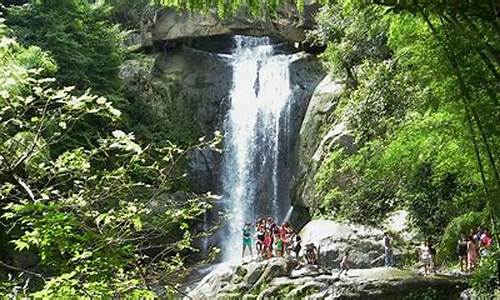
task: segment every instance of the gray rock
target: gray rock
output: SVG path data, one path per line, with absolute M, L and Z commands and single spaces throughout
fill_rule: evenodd
M 339 101 L 340 96 L 343 90 L 343 85 L 329 76 L 326 76 L 316 88 L 313 94 L 303 121 L 300 130 L 296 147 L 296 152 L 295 177 L 292 184 L 292 201 L 294 206 L 301 207 L 310 207 L 315 200 L 316 192 L 314 178 L 326 154 L 335 147 L 339 146 L 344 148 L 348 152 L 355 152 L 355 146 L 354 139 L 349 131 L 345 122 L 341 120 L 332 120 L 333 113 Z
M 169 110 L 174 106 L 181 113 L 177 118 L 186 118 L 194 113 L 194 120 L 203 135 L 211 136 L 215 130 L 220 128 L 228 102 L 232 81 L 232 69 L 229 58 L 211 53 L 186 47 L 160 55 L 156 60 L 154 76 L 159 85 L 171 87 L 164 95 L 163 102 L 153 106 L 158 110 Z
M 219 174 L 221 159 L 221 153 L 206 148 L 204 149 L 196 149 L 189 153 L 188 157 L 187 174 L 192 186 L 193 192 L 198 193 L 217 192 L 216 187 L 218 186 Z
M 270 282 L 273 278 L 285 276 L 289 276 L 294 267 L 296 263 L 294 260 L 279 258 L 269 259 L 265 269 L 260 277 L 254 285 L 252 289 L 258 288 L 266 282 Z
M 323 268 L 313 265 L 309 265 L 307 264 L 298 269 L 292 270 L 290 277 L 291 278 L 296 279 L 294 278 L 311 277 L 316 277 L 322 275 L 331 275 L 331 272 Z
M 262 275 L 267 265 L 267 263 L 263 263 L 259 264 L 250 264 L 247 268 L 248 271 L 244 280 L 246 283 L 253 286 Z
M 266 36 L 271 36 L 293 42 L 299 42 L 305 40 L 305 30 L 311 29 L 314 24 L 313 16 L 317 11 L 320 6 L 309 0 L 303 12 L 299 13 L 297 9 L 294 5 L 286 4 L 279 9 L 276 17 L 268 18 L 262 18 L 250 17 L 249 14 L 242 10 L 234 16 L 226 19 L 219 18 L 213 11 L 205 14 L 183 13 L 170 9 L 161 10 L 156 15 L 154 23 L 152 27 L 152 39 L 154 42 L 196 38 L 214 36 L 239 34 L 243 35 Z
M 327 289 L 327 285 L 319 282 L 311 281 L 309 282 L 299 286 L 294 289 L 289 293 L 288 293 L 287 297 L 293 299 L 299 299 L 303 298 L 308 295 Z
M 466 278 L 442 275 L 423 277 L 414 271 L 389 268 L 353 269 L 349 271 L 349 276 L 344 276 L 340 279 L 335 276 L 323 275 L 295 278 L 291 278 L 286 270 L 296 264 L 295 259 L 274 259 L 267 262 L 253 262 L 228 268 L 224 271 L 217 270 L 208 275 L 190 295 L 194 299 L 322 299 L 407 299 L 408 296 L 412 296 L 416 299 L 430 292 L 435 294 L 438 299 L 458 299 L 461 292 L 467 288 Z M 250 289 L 249 285 L 242 283 L 234 284 L 230 282 L 232 275 L 225 272 L 234 273 L 241 272 L 241 267 L 246 268 L 253 265 L 265 265 L 265 270 L 259 280 L 263 280 L 257 288 Z M 268 271 L 271 276 L 263 275 Z M 280 273 L 285 275 L 274 277 Z
M 383 230 L 372 227 L 355 224 L 342 223 L 334 221 L 324 220 L 313 220 L 306 225 L 300 233 L 304 241 L 304 244 L 311 242 L 316 244 L 319 248 L 320 252 L 319 262 L 320 266 L 329 269 L 338 269 L 342 255 L 350 248 L 349 262 L 352 268 L 369 268 L 383 265 L 384 261 L 381 257 L 384 253 L 384 247 L 382 242 L 383 234 Z M 400 249 L 394 247 L 394 252 L 397 264 L 401 262 L 396 258 L 400 258 L 401 254 Z

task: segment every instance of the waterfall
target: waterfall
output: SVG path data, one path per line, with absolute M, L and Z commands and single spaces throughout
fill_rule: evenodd
M 289 56 L 275 54 L 268 38 L 260 38 L 235 36 L 236 46 L 232 54 L 233 82 L 231 93 L 231 106 L 224 122 L 225 135 L 222 185 L 223 189 L 225 207 L 229 217 L 226 234 L 223 239 L 225 260 L 237 258 L 241 255 L 241 231 L 245 222 L 254 223 L 257 217 L 273 217 L 275 221 L 281 222 L 290 208 L 290 200 L 288 196 L 288 178 L 284 178 L 282 170 L 286 167 L 287 149 L 287 128 L 289 121 L 291 93 L 290 89 Z

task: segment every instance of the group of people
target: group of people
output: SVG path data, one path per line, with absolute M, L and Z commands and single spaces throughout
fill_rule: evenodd
M 283 223 L 280 227 L 271 217 L 257 219 L 254 227 L 255 233 L 252 235 L 252 224 L 246 223 L 242 231 L 243 240 L 242 257 L 244 257 L 247 247 L 253 257 L 252 240 L 255 240 L 255 248 L 259 256 L 263 258 L 280 257 L 294 253 L 297 259 L 302 248 L 302 239 L 298 233 L 293 230 L 287 222 Z M 471 272 L 478 266 L 480 257 L 488 256 L 493 241 L 491 233 L 480 226 L 475 230 L 471 230 L 469 236 L 462 233 L 457 243 L 457 253 L 459 257 L 461 270 Z M 431 238 L 427 238 L 418 248 L 418 254 L 421 264 L 424 268 L 424 276 L 432 272 L 436 274 L 435 258 L 437 251 Z M 392 240 L 388 232 L 385 232 L 383 238 L 385 267 L 394 267 Z M 304 249 L 304 256 L 308 264 L 318 264 L 318 259 L 319 249 L 312 243 L 307 243 Z M 349 247 L 341 256 L 339 277 L 343 272 L 347 275 L 349 268 L 349 254 L 351 250 Z
M 286 255 L 291 255 L 292 251 L 298 259 L 302 246 L 302 240 L 299 234 L 295 232 L 287 222 L 284 223 L 280 226 L 275 222 L 273 218 L 270 217 L 266 218 L 258 218 L 255 223 L 254 230 L 254 234 L 252 234 L 252 227 L 251 223 L 246 223 L 242 231 L 243 246 L 242 249 L 242 257 L 244 257 L 246 249 L 249 249 L 250 255 L 253 255 L 252 240 L 255 240 L 255 248 L 258 255 L 263 258 L 270 258 L 274 256 L 279 257 L 283 257 Z
M 459 257 L 461 271 L 466 271 L 471 272 L 478 266 L 480 258 L 488 255 L 490 249 L 493 241 L 490 231 L 479 226 L 476 230 L 472 229 L 467 237 L 463 232 L 460 236 L 457 243 L 457 253 Z

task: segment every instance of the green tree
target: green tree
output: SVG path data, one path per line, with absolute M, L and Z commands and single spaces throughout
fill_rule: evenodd
M 29 45 L 36 45 L 48 52 L 54 59 L 59 67 L 56 77 L 61 85 L 71 85 L 82 91 L 90 88 L 95 92 L 106 96 L 115 102 L 119 100 L 121 88 L 118 72 L 124 56 L 121 45 L 122 35 L 118 27 L 110 22 L 110 8 L 98 1 L 74 0 L 55 1 L 51 0 L 37 0 L 21 6 L 12 6 L 7 11 L 7 22 L 19 42 Z

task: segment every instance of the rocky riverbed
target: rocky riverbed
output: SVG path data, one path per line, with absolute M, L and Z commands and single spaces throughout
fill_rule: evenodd
M 467 288 L 466 278 L 457 274 L 430 276 L 422 276 L 418 271 L 399 268 L 383 268 L 383 248 L 382 239 L 384 230 L 389 230 L 396 236 L 404 237 L 394 244 L 397 265 L 402 267 L 405 259 L 410 255 L 405 246 L 411 239 L 403 238 L 410 233 L 405 231 L 404 220 L 406 215 L 402 212 L 389 219 L 381 228 L 324 220 L 315 220 L 308 223 L 300 232 L 305 244 L 311 242 L 319 247 L 319 267 L 306 264 L 303 258 L 297 259 L 290 257 L 265 260 L 258 258 L 245 258 L 246 262 L 226 263 L 216 267 L 189 291 L 189 297 L 195 299 L 318 299 L 422 299 L 423 295 L 431 296 L 435 299 L 460 299 L 460 293 Z M 341 255 L 346 249 L 350 249 L 349 261 L 352 269 L 348 272 L 348 276 L 338 277 L 338 268 Z
M 422 295 L 430 293 L 438 299 L 459 299 L 460 294 L 467 286 L 465 279 L 460 277 L 439 275 L 435 276 L 421 276 L 416 271 L 388 268 L 352 269 L 346 276 L 337 277 L 337 270 L 328 270 L 320 267 L 303 264 L 294 258 L 275 258 L 268 260 L 246 262 L 232 265 L 226 264 L 219 267 L 204 278 L 196 288 L 189 292 L 189 296 L 193 299 L 351 299 L 418 299 Z

